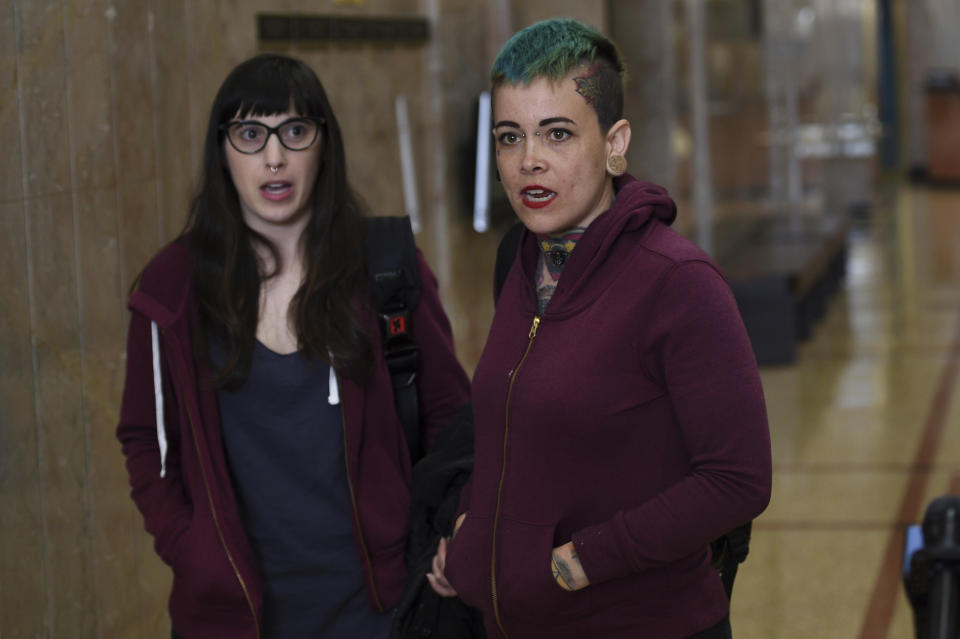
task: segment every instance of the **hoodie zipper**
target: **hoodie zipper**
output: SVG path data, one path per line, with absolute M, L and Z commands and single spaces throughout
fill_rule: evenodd
M 503 450 L 501 471 L 498 486 L 495 512 L 494 515 L 491 558 L 491 588 L 493 612 L 496 623 L 503 636 L 509 639 L 501 618 L 497 588 L 496 566 L 497 550 L 497 536 L 502 497 L 502 492 L 505 478 L 507 447 L 509 431 L 509 418 L 510 402 L 515 381 L 530 351 L 537 333 L 542 318 L 535 315 L 528 336 L 528 343 L 521 359 L 511 375 L 505 406 L 505 428 L 503 442 Z
M 347 422 L 342 397 L 340 403 L 343 428 L 344 456 L 344 463 L 354 522 L 360 543 L 370 589 L 378 612 L 383 613 L 384 609 L 377 590 L 373 575 L 373 569 L 360 521 L 353 482 L 351 477 L 347 433 Z
M 216 509 L 200 449 L 195 422 L 189 406 L 185 407 L 196 452 L 212 517 L 221 543 L 228 560 L 240 585 L 251 612 L 255 625 L 256 637 L 260 639 L 261 635 L 260 623 L 251 597 L 247 586 L 225 539 Z M 177 354 L 181 353 L 179 340 L 175 334 L 171 336 L 177 343 Z M 166 330 L 162 330 L 165 335 Z

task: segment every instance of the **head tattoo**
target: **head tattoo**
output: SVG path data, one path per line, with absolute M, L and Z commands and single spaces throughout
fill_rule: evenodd
M 573 78 L 576 85 L 576 92 L 583 96 L 587 103 L 596 108 L 599 100 L 602 94 L 597 70 L 598 65 L 594 65 L 585 72 L 585 75 Z

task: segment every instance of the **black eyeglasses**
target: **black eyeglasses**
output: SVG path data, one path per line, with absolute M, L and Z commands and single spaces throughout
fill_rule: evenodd
M 316 140 L 319 134 L 320 126 L 326 121 L 320 117 L 295 117 L 287 120 L 274 127 L 270 127 L 263 123 L 255 120 L 247 120 L 230 122 L 220 125 L 219 129 L 224 132 L 231 145 L 239 152 L 245 154 L 255 154 L 264 148 L 271 134 L 276 134 L 279 141 L 287 149 L 293 151 L 302 151 L 310 147 Z

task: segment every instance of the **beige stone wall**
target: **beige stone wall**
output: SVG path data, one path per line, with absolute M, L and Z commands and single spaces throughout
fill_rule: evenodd
M 257 51 L 254 16 L 257 10 L 371 13 L 419 13 L 416 2 L 369 2 L 360 7 L 342 7 L 330 2 L 189 2 L 8 0 L 0 4 L 0 122 L 7 144 L 0 173 L 2 318 L 0 408 L 0 634 L 5 637 L 168 637 L 165 599 L 171 575 L 156 557 L 132 502 L 114 429 L 122 387 L 126 292 L 149 256 L 181 227 L 194 178 L 209 104 L 222 77 L 235 63 Z M 421 97 L 426 89 L 426 47 L 357 47 L 352 49 L 322 48 L 289 51 L 308 60 L 320 73 L 343 120 L 354 181 L 377 212 L 402 214 L 393 99 L 398 93 Z M 419 114 L 417 139 L 424 139 L 423 114 Z

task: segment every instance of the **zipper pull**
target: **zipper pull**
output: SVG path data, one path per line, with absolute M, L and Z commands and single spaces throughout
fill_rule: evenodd
M 530 340 L 535 339 L 537 331 L 540 321 L 541 321 L 539 316 L 535 316 L 533 322 L 533 323 L 528 336 Z

